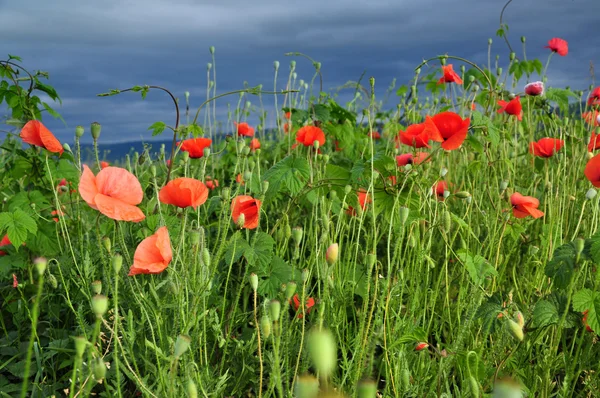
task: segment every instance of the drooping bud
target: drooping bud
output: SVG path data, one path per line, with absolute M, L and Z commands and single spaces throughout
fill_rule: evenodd
M 337 260 L 339 255 L 339 247 L 338 243 L 334 243 L 330 245 L 326 251 L 326 260 L 329 265 L 333 265 Z
M 202 252 L 202 261 L 204 266 L 209 267 L 210 267 L 211 263 L 211 256 L 209 252 L 208 248 L 204 248 Z
M 72 151 L 69 144 L 68 143 L 64 143 L 63 146 L 64 151 L 71 153 L 72 153 Z
M 100 294 L 96 294 L 92 299 L 92 310 L 97 317 L 99 318 L 103 316 L 106 312 L 108 309 L 108 298 L 105 296 Z
M 469 383 L 472 396 L 475 397 L 480 397 L 480 391 L 479 384 L 474 376 L 470 375 L 468 379 L 469 379 Z
M 416 345 L 415 350 L 416 351 L 421 351 L 429 347 L 429 344 L 426 342 L 420 342 Z
M 465 191 L 460 191 L 455 193 L 455 196 L 461 199 L 465 199 L 471 196 L 471 194 L 469 192 Z
M 97 122 L 93 122 L 91 125 L 91 129 L 90 127 L 91 134 L 94 140 L 98 140 L 100 136 L 101 132 L 101 125 Z
M 518 325 L 522 328 L 524 327 L 525 323 L 524 317 L 522 313 L 519 311 L 518 310 L 515 314 L 515 318 Z
M 524 335 L 522 327 L 516 322 L 511 319 L 507 319 L 507 324 L 510 332 L 517 340 L 522 341 L 523 341 L 524 337 Z
M 174 350 L 174 354 L 175 358 L 180 358 L 189 348 L 191 344 L 191 339 L 189 336 L 183 335 L 179 335 L 176 340 Z
M 111 239 L 107 236 L 106 236 L 102 238 L 102 243 L 104 247 L 110 255 L 112 246 L 111 242 Z
M 319 329 L 315 328 L 309 333 L 307 345 L 312 361 L 316 369 L 323 378 L 327 378 L 332 374 L 336 367 L 337 363 L 337 346 L 333 334 L 327 329 L 323 328 Z
M 51 289 L 56 289 L 58 286 L 58 282 L 56 278 L 53 274 L 49 273 L 47 277 L 47 280 L 48 284 L 53 288 Z
M 402 225 L 404 225 L 408 219 L 409 213 L 410 212 L 408 207 L 404 206 L 403 206 L 399 208 L 400 221 Z

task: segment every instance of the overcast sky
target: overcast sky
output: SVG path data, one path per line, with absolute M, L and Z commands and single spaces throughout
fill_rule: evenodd
M 148 84 L 168 87 L 183 103 L 185 90 L 191 92 L 191 105 L 197 107 L 206 97 L 206 64 L 211 60 L 209 46 L 216 47 L 217 94 L 242 88 L 245 81 L 252 87 L 262 83 L 265 89 L 273 88 L 273 60 L 281 62 L 279 87 L 285 84 L 291 58 L 283 54 L 293 51 L 302 52 L 321 62 L 325 91 L 330 91 L 350 80 L 357 80 L 366 69 L 366 77 L 374 76 L 380 96 L 395 77 L 398 86 L 411 80 L 414 69 L 423 59 L 445 53 L 464 57 L 481 64 L 487 63 L 487 39 L 493 37 L 492 55 L 499 54 L 505 62 L 509 56 L 506 44 L 495 34 L 504 0 L 376 0 L 362 1 L 316 0 L 292 1 L 278 0 L 252 1 L 242 0 L 203 1 L 181 0 L 107 0 L 91 2 L 76 0 L 0 0 L 0 60 L 8 54 L 21 55 L 25 68 L 50 72 L 50 81 L 63 99 L 63 106 L 55 104 L 68 126 L 46 115 L 45 122 L 61 141 L 71 142 L 75 125 L 83 125 L 89 133 L 89 124 L 96 120 L 103 125 L 102 142 L 150 140 L 149 125 L 159 120 L 174 124 L 173 106 L 165 94 L 152 91 L 144 101 L 138 94 L 130 93 L 101 99 L 95 95 L 112 89 Z M 561 37 L 569 42 L 569 54 L 565 57 L 554 56 L 549 69 L 549 85 L 584 89 L 591 83 L 590 62 L 600 64 L 600 0 L 514 0 L 505 13 L 510 42 L 521 57 L 520 36 L 527 36 L 527 58 L 539 57 L 545 64 L 549 50 L 543 48 L 551 37 Z M 307 60 L 297 57 L 299 78 L 309 81 L 314 70 Z M 237 97 L 217 101 L 219 117 L 226 121 L 228 102 L 235 108 Z M 353 91 L 342 91 L 342 103 L 350 98 Z M 264 98 L 265 106 L 272 111 L 272 99 Z M 249 97 L 253 105 L 258 105 L 258 97 Z

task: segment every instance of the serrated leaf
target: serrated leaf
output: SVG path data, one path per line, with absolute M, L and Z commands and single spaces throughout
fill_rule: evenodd
M 318 104 L 313 106 L 312 110 L 312 114 L 315 119 L 320 121 L 324 123 L 328 122 L 330 118 L 330 112 L 326 104 Z
M 476 318 L 481 320 L 483 323 L 483 328 L 488 331 L 491 332 L 498 321 L 498 315 L 502 310 L 502 302 L 498 296 L 493 296 L 480 306 L 476 314 Z
M 305 158 L 296 157 L 293 155 L 289 155 L 273 166 L 264 174 L 263 179 L 269 182 L 269 189 L 266 195 L 268 197 L 274 196 L 281 187 L 287 188 L 290 194 L 295 195 L 300 192 L 306 183 L 310 176 L 310 166 L 308 162 Z
M 23 211 L 17 208 L 13 213 L 8 212 L 0 213 L 0 231 L 5 231 L 9 239 L 17 251 L 20 246 L 27 238 L 28 232 L 34 235 L 37 231 L 37 226 L 33 218 Z
M 261 296 L 273 298 L 277 296 L 281 289 L 282 284 L 286 284 L 292 281 L 296 282 L 299 286 L 301 283 L 301 271 L 293 268 L 284 260 L 278 256 L 273 256 L 271 262 L 265 267 L 259 268 L 255 268 L 255 272 L 260 279 L 258 290 L 258 292 Z
M 148 130 L 152 130 L 152 136 L 156 136 L 162 134 L 166 127 L 166 125 L 164 122 L 160 121 L 153 123 L 148 129 Z
M 496 276 L 498 275 L 497 271 L 493 268 L 485 258 L 479 255 L 472 256 L 468 251 L 464 250 L 459 250 L 457 253 L 461 261 L 465 266 L 470 277 L 474 284 L 479 286 L 484 282 L 487 277 L 492 276 Z
M 533 314 L 533 325 L 536 327 L 545 327 L 550 325 L 557 324 L 559 320 L 559 315 L 558 310 L 555 304 L 549 301 L 545 300 L 540 300 L 536 305 Z
M 598 265 L 600 265 L 600 232 L 598 233 L 597 233 L 588 240 L 590 241 L 589 248 L 589 255 L 594 263 Z
M 261 267 L 268 265 L 270 263 L 273 256 L 273 248 L 275 243 L 273 239 L 269 234 L 263 232 L 259 232 L 255 237 L 253 241 L 252 246 L 245 250 L 244 255 L 249 264 Z
M 587 311 L 587 324 L 596 334 L 600 334 L 600 292 L 595 292 L 589 289 L 582 289 L 575 294 L 572 301 L 573 305 L 573 309 L 579 312 L 583 312 Z
M 559 247 L 554 251 L 552 259 L 547 264 L 545 268 L 545 274 L 552 279 L 554 286 L 560 289 L 566 289 L 569 285 L 573 275 L 574 271 L 576 255 L 576 250 L 572 242 L 563 245 Z

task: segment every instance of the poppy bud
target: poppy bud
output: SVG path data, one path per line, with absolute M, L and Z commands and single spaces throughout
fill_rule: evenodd
M 65 143 L 61 146 L 63 146 L 64 151 L 72 153 L 72 151 L 69 144 L 67 143 Z
M 250 181 L 252 177 L 252 172 L 248 171 L 245 171 L 243 176 L 243 180 L 246 181 Z
M 213 64 L 209 62 L 208 64 L 207 62 L 207 71 L 210 71 L 211 70 L 213 65 L 211 65 Z M 213 83 L 212 81 L 209 83 Z M 211 85 L 210 87 L 212 87 Z
M 337 260 L 339 255 L 339 247 L 338 243 L 334 243 L 330 245 L 326 251 L 326 260 L 329 265 L 333 265 Z
M 69 188 L 66 186 L 60 186 L 59 189 L 62 193 L 65 193 L 69 191 Z
M 118 274 L 122 267 L 123 261 L 123 257 L 118 253 L 117 253 L 113 255 L 112 260 L 112 265 L 114 272 Z
M 405 390 L 408 389 L 408 388 L 410 384 L 410 372 L 406 367 L 402 369 L 401 374 L 401 379 L 402 385 Z
M 346 195 L 347 195 L 352 191 L 352 187 L 350 185 L 346 185 L 344 190 Z
M 245 156 L 246 156 L 250 153 L 251 149 L 249 147 L 245 146 L 241 149 L 242 154 Z
M 509 331 L 513 336 L 514 337 L 520 341 L 523 341 L 524 337 L 524 335 L 522 327 L 516 322 L 511 319 L 507 319 Z
M 375 265 L 377 258 L 375 254 L 371 253 L 370 253 L 368 254 L 367 255 L 367 264 L 369 267 L 373 267 Z
M 91 283 L 91 285 L 93 293 L 97 295 L 101 294 L 102 287 L 102 283 L 100 280 L 96 280 Z
M 448 172 L 449 171 L 445 168 L 442 168 L 440 171 L 440 177 L 442 177 L 442 178 L 446 176 Z
M 35 267 L 37 271 L 39 276 L 43 275 L 47 267 L 47 259 L 43 257 L 37 257 L 33 262 Z
M 274 61 L 273 65 L 276 72 L 278 70 L 280 65 L 279 61 Z
M 204 248 L 202 252 L 202 261 L 204 265 L 204 266 L 209 267 L 211 263 L 211 256 L 208 250 L 208 248 Z
M 281 303 L 277 300 L 271 300 L 269 303 L 269 309 L 271 317 L 277 323 L 280 317 Z
M 445 190 L 444 190 L 443 194 L 443 198 L 445 199 L 449 197 L 451 193 L 449 192 L 451 191 Z
M 527 43 L 526 42 L 526 38 L 525 36 L 521 36 L 521 37 L 520 39 L 523 44 Z
M 187 383 L 186 388 L 188 398 L 197 398 L 198 394 L 197 387 L 193 380 L 189 379 Z
M 321 68 L 321 64 L 320 62 L 316 62 L 313 64 L 316 70 L 319 71 Z
M 515 315 L 515 319 L 516 319 L 518 325 L 522 328 L 524 327 L 525 321 L 523 315 L 520 311 L 517 311 Z
M 543 95 L 544 91 L 544 83 L 540 81 L 536 81 L 525 85 L 524 90 L 526 95 L 533 96 L 538 96 Z
M 577 256 L 580 256 L 584 249 L 585 244 L 585 240 L 581 238 L 579 238 L 574 241 L 574 244 L 576 251 Z
M 289 224 L 286 224 L 285 227 L 285 235 L 286 239 L 287 239 L 291 238 L 292 234 L 292 232 L 291 228 Z
M 475 378 L 474 376 L 470 375 L 468 379 L 469 379 L 469 383 L 471 391 L 471 393 L 473 397 L 480 397 L 480 391 L 479 384 Z
M 266 180 L 262 182 L 262 193 L 265 195 L 269 188 L 269 181 Z
M 96 294 L 92 299 L 92 309 L 95 315 L 99 318 L 103 316 L 106 312 L 108 308 L 108 298 L 105 296 L 100 294 Z
M 98 140 L 100 136 L 101 130 L 101 126 L 99 123 L 95 122 L 92 122 L 90 130 L 91 130 L 91 134 L 94 140 Z
M 309 334 L 307 341 L 307 346 L 313 363 L 317 371 L 323 378 L 327 378 L 331 375 L 337 364 L 337 349 L 335 340 L 333 335 L 329 330 L 324 328 L 319 329 L 313 328 Z
M 256 291 L 258 287 L 258 277 L 255 273 L 251 273 L 249 277 L 250 284 L 254 292 L 255 291 Z
M 291 60 L 290 63 L 290 69 L 293 70 L 294 70 L 296 66 L 296 62 L 295 60 Z
M 238 219 L 236 224 L 240 229 L 243 228 L 243 227 L 245 223 L 245 213 L 244 215 L 243 213 L 239 215 Z
M 586 156 L 588 160 L 591 160 L 594 156 L 593 152 L 587 152 Z
M 189 348 L 191 344 L 191 339 L 189 336 L 183 335 L 179 335 L 175 343 L 174 351 L 174 355 L 177 359 L 181 357 Z
M 271 333 L 272 329 L 272 323 L 269 317 L 265 315 L 260 320 L 260 329 L 265 339 L 269 337 Z
M 597 195 L 597 191 L 593 188 L 590 188 L 586 193 L 586 199 L 591 200 Z
M 500 66 L 497 70 L 497 76 L 498 76 L 502 75 L 503 71 L 503 68 L 501 67 Z
M 285 291 L 286 299 L 289 301 L 293 296 L 297 288 L 297 284 L 293 281 L 290 281 L 286 286 Z
M 75 349 L 77 358 L 81 359 L 83 355 L 88 342 L 87 341 L 84 337 L 78 336 L 79 337 L 74 337 Z
M 471 194 L 469 192 L 465 191 L 460 191 L 456 193 L 455 192 L 455 196 L 461 199 L 465 199 L 471 196 Z
M 313 143 L 313 145 L 314 149 L 318 150 L 320 146 L 320 144 L 318 140 L 315 140 Z
M 221 196 L 223 200 L 223 201 L 228 202 L 230 198 L 230 190 L 228 187 L 224 187 L 221 191 Z
M 369 380 L 364 380 L 360 382 L 359 381 L 358 388 L 358 395 L 357 393 L 358 398 L 376 398 L 377 396 L 377 384 L 375 381 Z
M 105 364 L 102 358 L 98 358 L 93 361 L 92 367 L 94 379 L 98 382 L 102 381 L 104 378 L 106 374 L 107 369 Z
M 104 247 L 110 255 L 111 251 L 111 247 L 112 247 L 110 238 L 108 236 L 104 236 L 102 239 L 102 243 Z
M 49 273 L 47 279 L 48 284 L 54 289 L 56 289 L 58 286 L 58 282 L 56 278 L 53 274 Z
M 253 159 L 249 160 L 248 165 L 250 171 L 253 171 L 256 165 L 256 163 Z
M 302 239 L 303 235 L 303 231 L 302 227 L 294 227 L 292 230 L 292 237 L 298 246 L 299 245 Z
M 79 125 L 75 127 L 75 135 L 77 138 L 81 138 L 84 134 L 84 127 Z
M 500 190 L 503 191 L 507 189 L 508 185 L 508 181 L 502 181 L 500 184 Z
M 426 342 L 420 342 L 416 345 L 415 350 L 416 351 L 421 351 L 429 347 L 429 344 Z
M 449 211 L 445 210 L 444 209 L 442 216 L 442 227 L 445 232 L 449 232 L 451 228 L 451 215 Z
M 184 164 L 188 162 L 189 160 L 190 155 L 189 152 L 185 151 L 184 153 L 183 151 L 182 157 L 182 161 Z
M 490 37 L 488 40 L 488 45 L 491 45 L 492 44 L 492 40 Z
M 319 382 L 314 376 L 306 374 L 298 377 L 295 383 L 294 393 L 297 398 L 316 398 L 319 393 Z
M 512 61 L 516 58 L 516 54 L 515 52 L 511 52 L 509 56 L 510 61 Z

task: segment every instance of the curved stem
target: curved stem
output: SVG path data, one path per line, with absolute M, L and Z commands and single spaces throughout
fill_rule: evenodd
M 503 24 L 503 15 L 508 6 L 513 0 L 508 0 L 508 1 L 504 6 L 501 11 L 499 20 L 500 24 L 500 28 L 502 28 Z M 510 44 L 506 35 L 506 32 L 504 32 L 504 33 L 502 36 L 504 39 L 508 47 L 510 52 L 514 52 Z

